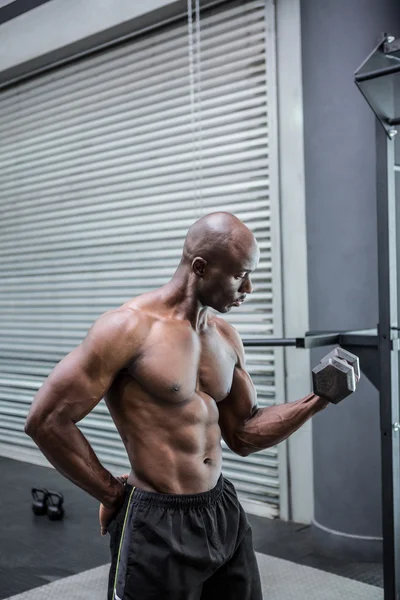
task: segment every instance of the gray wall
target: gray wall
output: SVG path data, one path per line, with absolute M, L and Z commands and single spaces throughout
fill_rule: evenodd
M 302 36 L 305 166 L 307 218 L 310 330 L 342 330 L 375 327 L 378 321 L 375 170 L 375 117 L 353 82 L 353 73 L 372 50 L 382 31 L 400 35 L 400 5 L 394 0 L 302 0 Z M 380 551 L 380 541 L 372 539 L 381 537 L 381 508 L 379 399 L 377 391 L 364 376 L 356 394 L 336 407 L 330 407 L 314 418 L 313 427 L 315 512 L 314 531 L 333 549 L 350 548 L 373 554 Z M 316 363 L 327 350 L 312 352 L 312 362 Z

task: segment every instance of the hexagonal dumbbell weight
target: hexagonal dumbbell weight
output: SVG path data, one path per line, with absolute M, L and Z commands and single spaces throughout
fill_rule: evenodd
M 357 356 L 339 347 L 337 347 L 322 359 L 320 364 L 312 370 L 313 386 L 313 390 L 315 394 L 335 404 L 338 403 L 356 390 L 356 385 L 360 377 L 360 373 L 359 360 Z

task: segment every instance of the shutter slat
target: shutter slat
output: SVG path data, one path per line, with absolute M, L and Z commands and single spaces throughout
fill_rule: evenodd
M 47 152 L 46 156 L 52 155 L 57 147 L 57 154 L 67 152 L 75 152 L 84 149 L 84 156 L 88 156 L 88 149 L 96 143 L 96 148 L 102 145 L 105 151 L 108 144 L 120 143 L 132 145 L 132 139 L 135 139 L 135 148 L 143 149 L 156 148 L 170 148 L 173 144 L 188 142 L 193 143 L 192 127 L 185 123 L 162 131 L 162 136 L 158 130 L 141 133 L 126 121 L 123 126 L 120 122 L 104 128 L 96 127 L 95 131 L 89 130 L 85 135 L 85 131 L 69 134 L 63 130 L 63 146 L 59 149 L 58 135 L 49 140 L 44 140 L 35 138 L 28 140 L 23 145 L 17 144 L 13 147 L 3 144 L 4 152 L 0 149 L 0 161 L 7 161 L 4 165 L 12 164 L 16 158 L 35 156 L 40 156 L 43 150 Z M 265 107 L 258 105 L 242 112 L 240 121 L 238 121 L 234 112 L 228 112 L 223 116 L 211 116 L 208 120 L 202 114 L 203 139 L 207 139 L 213 136 L 228 134 L 234 131 L 246 129 L 251 126 L 255 119 L 265 123 Z M 13 158 L 10 162 L 11 151 Z
M 181 135 L 177 141 L 173 138 L 151 141 L 144 140 L 140 144 L 136 138 L 134 144 L 124 136 L 115 139 L 108 136 L 105 142 L 101 137 L 96 144 L 96 156 L 90 155 L 82 144 L 76 144 L 70 151 L 67 144 L 55 155 L 52 148 L 41 150 L 36 147 L 34 156 L 22 148 L 8 160 L 4 154 L 0 164 L 0 175 L 16 172 L 22 167 L 32 170 L 42 166 L 56 165 L 61 163 L 69 166 L 80 163 L 83 157 L 89 164 L 102 158 L 103 153 L 111 159 L 129 154 L 134 159 L 138 157 L 145 158 L 161 159 L 170 156 L 172 144 L 176 153 L 193 152 L 193 144 L 192 133 L 188 132 L 186 136 Z M 265 136 L 265 115 L 249 118 L 238 124 L 232 123 L 229 130 L 225 128 L 213 128 L 211 138 L 208 130 L 203 130 L 202 139 L 199 143 L 202 153 L 211 152 L 217 153 L 223 151 L 222 146 L 231 145 L 237 142 Z M 16 157 L 18 157 L 18 164 L 16 165 Z

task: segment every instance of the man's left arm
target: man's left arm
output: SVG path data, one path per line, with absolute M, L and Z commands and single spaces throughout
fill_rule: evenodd
M 250 454 L 275 445 L 286 439 L 314 415 L 326 407 L 329 403 L 315 394 L 311 394 L 296 401 L 264 408 L 258 408 L 256 391 L 249 375 L 246 370 L 243 345 L 237 332 L 233 330 L 230 334 L 230 341 L 234 347 L 238 358 L 234 372 L 232 385 L 229 395 L 222 401 L 218 403 L 219 413 L 219 423 L 223 438 L 229 447 L 236 453 L 242 456 L 246 456 Z

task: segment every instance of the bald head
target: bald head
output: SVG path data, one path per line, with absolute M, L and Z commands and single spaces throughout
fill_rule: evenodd
M 182 258 L 184 262 L 191 263 L 196 257 L 200 257 L 209 262 L 212 262 L 223 257 L 227 258 L 230 257 L 236 258 L 249 253 L 257 249 L 257 243 L 253 234 L 247 226 L 233 214 L 225 212 L 215 212 L 201 218 L 192 225 L 187 234 L 184 245 Z
M 226 313 L 234 306 L 239 306 L 244 300 L 247 294 L 252 293 L 251 273 L 256 269 L 259 259 L 259 251 L 257 243 L 253 234 L 244 223 L 232 214 L 224 212 L 216 212 L 203 217 L 193 224 L 187 234 L 184 245 L 181 263 L 174 277 L 183 276 L 185 283 L 185 292 L 191 297 L 195 296 L 201 305 L 212 308 L 222 313 Z

